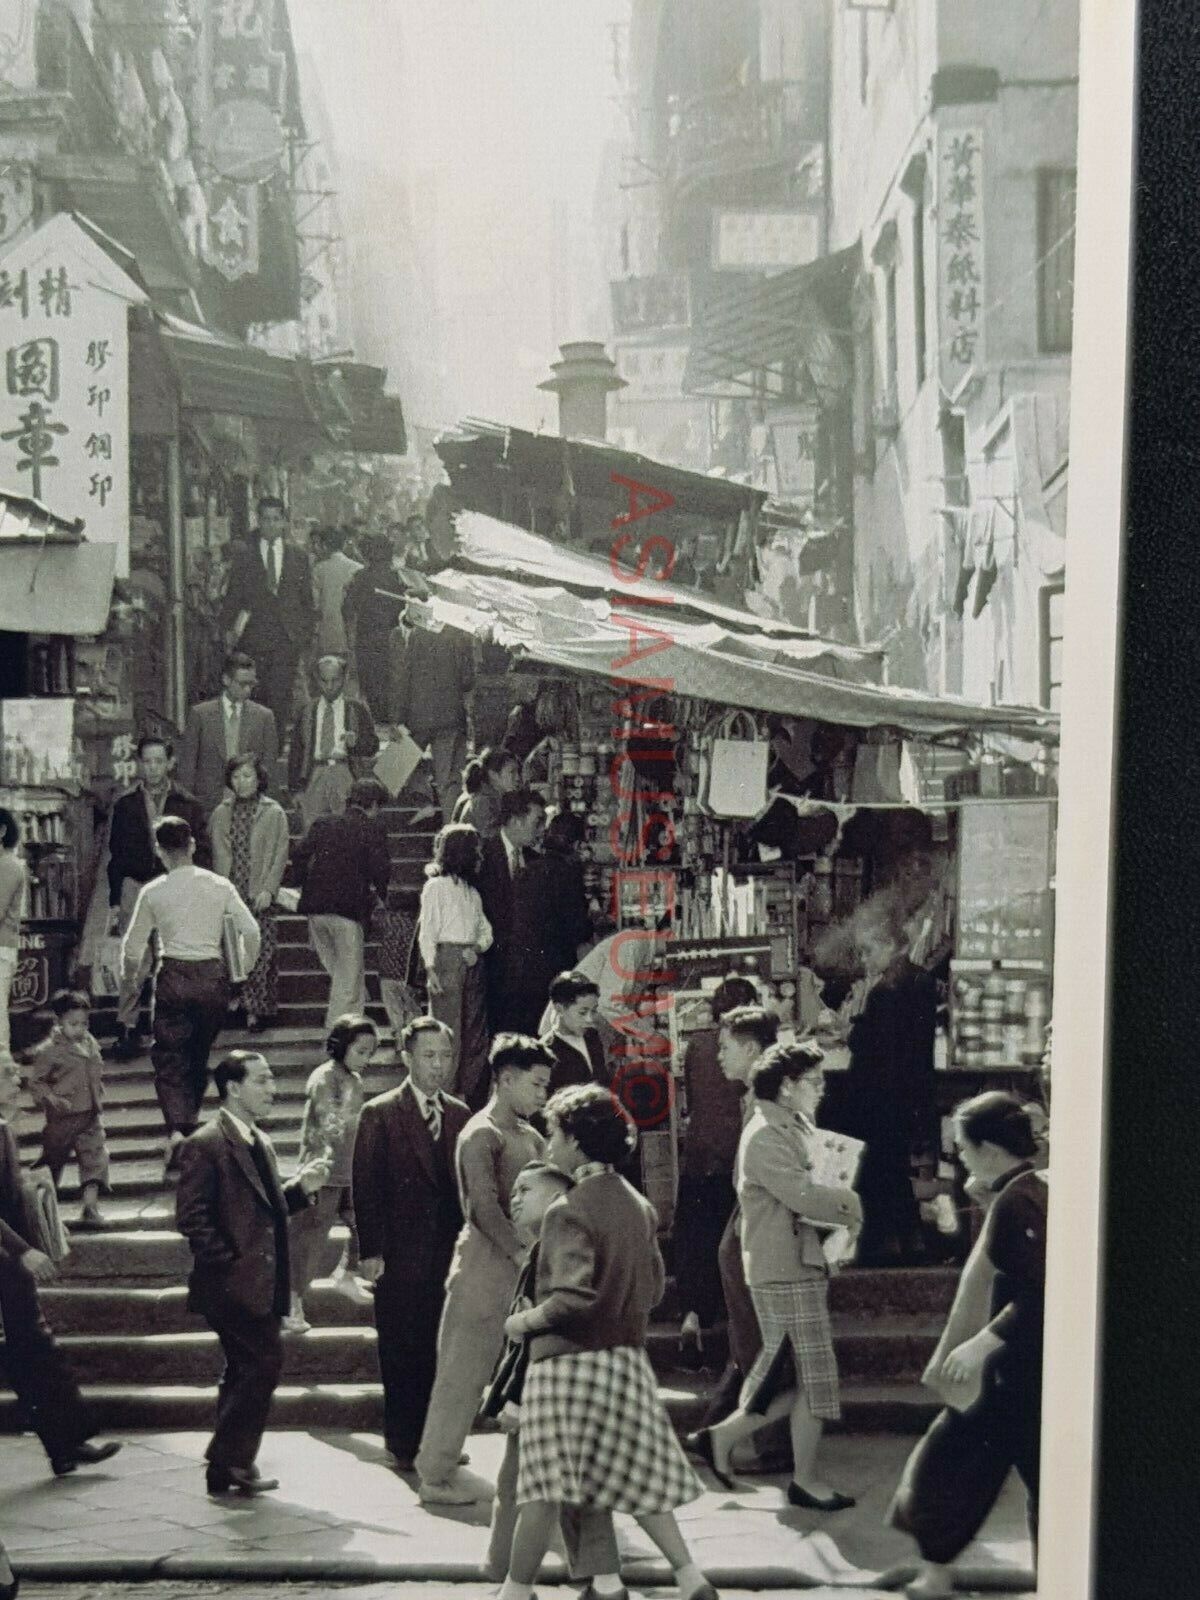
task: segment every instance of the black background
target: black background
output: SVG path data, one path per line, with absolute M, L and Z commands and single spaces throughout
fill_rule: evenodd
M 1108 1166 L 1096 1594 L 1104 1600 L 1200 1595 L 1200 955 L 1200 795 L 1196 786 L 1200 740 L 1200 0 L 1142 0 L 1135 215 L 1134 282 L 1121 696 L 1118 724 L 1116 852 L 1108 1105 Z

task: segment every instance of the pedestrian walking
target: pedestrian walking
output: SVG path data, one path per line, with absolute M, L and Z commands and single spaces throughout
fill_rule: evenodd
M 138 783 L 114 802 L 109 827 L 107 876 L 110 908 L 109 933 L 120 937 L 128 926 L 136 898 L 143 884 L 162 874 L 162 865 L 154 849 L 153 826 L 164 815 L 179 816 L 188 823 L 197 842 L 197 865 L 211 865 L 206 813 L 198 798 L 172 779 L 173 746 L 160 735 L 146 735 L 137 744 Z M 149 1046 L 139 1038 L 138 1018 L 153 966 L 154 952 L 148 945 L 138 971 L 130 980 L 123 977 L 118 991 L 116 1037 L 109 1053 L 115 1060 L 133 1059 Z
M 579 850 L 584 835 L 583 820 L 570 811 L 558 811 L 548 820 L 541 841 L 542 854 L 526 857 L 521 891 L 513 905 L 510 938 L 514 969 L 520 973 L 522 991 L 531 997 L 537 996 L 535 1013 L 525 1019 L 530 1030 L 537 1033 L 550 984 L 558 974 L 575 969 L 580 947 L 590 942 L 594 935 Z
M 550 1031 L 541 1040 L 551 1052 L 555 1061 L 550 1087 L 551 1095 L 564 1087 L 595 1082 L 608 1083 L 609 1075 L 603 1045 L 596 1025 L 599 1003 L 599 985 L 583 973 L 572 971 L 557 975 L 549 986 L 549 996 L 554 1008 L 555 1021 Z
M 483 1405 L 483 1415 L 497 1419 L 506 1432 L 506 1442 L 493 1499 L 484 1577 L 501 1584 L 508 1573 L 517 1518 L 516 1493 L 519 1473 L 520 1411 L 529 1356 L 528 1340 L 509 1341 Z M 563 1504 L 558 1507 L 559 1527 L 572 1583 L 585 1583 L 585 1595 L 610 1597 L 625 1594 L 619 1582 L 620 1557 L 609 1512 Z M 522 1169 L 515 1181 L 511 1197 L 512 1220 L 521 1240 L 531 1248 L 518 1278 L 510 1313 L 527 1310 L 534 1302 L 541 1225 L 548 1205 L 571 1189 L 572 1179 L 549 1162 L 533 1162 Z
M 484 840 L 494 838 L 500 831 L 500 803 L 502 795 L 516 790 L 519 785 L 519 767 L 515 757 L 506 748 L 485 749 L 465 767 L 462 776 L 463 790 L 454 806 L 453 821 L 472 825 Z
M 907 1592 L 918 1600 L 946 1600 L 955 1593 L 953 1563 L 981 1529 L 1013 1467 L 1026 1487 L 1030 1528 L 1036 1553 L 1041 1432 L 1042 1356 L 1048 1186 L 1045 1174 L 1034 1170 L 1039 1146 L 1029 1110 L 1013 1095 L 991 1091 L 959 1105 L 954 1115 L 955 1144 L 973 1188 L 981 1193 L 987 1210 L 983 1230 L 970 1258 L 947 1326 L 923 1377 L 950 1400 L 909 1459 L 889 1514 L 890 1524 L 915 1538 L 924 1565 Z M 980 1328 L 974 1310 L 981 1297 L 991 1299 L 987 1322 Z
M 87 1226 L 99 1226 L 103 1220 L 98 1203 L 101 1192 L 109 1192 L 109 1159 L 102 1119 L 103 1095 L 103 1062 L 99 1045 L 90 1032 L 90 999 L 85 992 L 63 989 L 51 996 L 50 1010 L 56 1020 L 48 1037 L 31 1052 L 28 1084 L 31 1095 L 45 1115 L 40 1164 L 48 1169 L 57 1189 L 69 1155 L 75 1154 L 81 1187 L 81 1222 Z
M 298 911 L 308 917 L 310 940 L 331 982 L 324 1027 L 331 1029 L 340 1015 L 365 1013 L 367 1002 L 365 982 L 365 939 L 375 904 L 387 898 L 391 867 L 386 831 L 378 814 L 388 792 L 373 778 L 354 782 L 344 815 L 318 817 L 293 850 L 294 873 L 302 885 Z
M 380 747 L 372 713 L 364 701 L 346 695 L 346 660 L 339 656 L 323 656 L 316 665 L 317 694 L 298 715 L 291 731 L 288 764 L 288 788 L 297 799 L 307 829 L 318 816 L 343 812 L 355 779 L 371 777 L 373 761 Z
M 789 1503 L 809 1510 L 834 1512 L 852 1508 L 854 1499 L 833 1489 L 817 1475 L 816 1459 L 824 1423 L 840 1416 L 837 1367 L 828 1312 L 828 1269 L 818 1228 L 847 1227 L 857 1232 L 862 1220 L 862 1206 L 854 1189 L 815 1183 L 808 1148 L 824 1089 L 823 1053 L 814 1043 L 772 1045 L 754 1068 L 750 1085 L 756 1104 L 739 1142 L 736 1170 L 743 1266 L 762 1337 L 762 1349 L 747 1376 L 738 1410 L 722 1422 L 691 1436 L 688 1443 L 728 1488 L 732 1452 L 737 1443 L 777 1417 L 789 1416 L 793 1459 L 792 1479 L 786 1492 Z
M 656 1237 L 658 1224 L 654 1207 L 614 1170 L 632 1154 L 638 1138 L 632 1119 L 605 1087 L 588 1084 L 562 1090 L 546 1104 L 550 1160 L 573 1179 L 572 1189 L 549 1205 L 542 1224 L 533 1307 L 508 1316 L 505 1334 L 530 1340 L 529 1363 L 522 1397 L 517 1498 L 519 1509 L 508 1575 L 500 1592 L 501 1600 L 529 1600 L 560 1506 L 633 1515 L 670 1564 L 678 1593 L 686 1600 L 716 1600 L 716 1591 L 697 1567 L 679 1531 L 674 1512 L 703 1492 L 677 1441 L 644 1349 L 649 1317 L 665 1290 L 665 1270 Z
M 258 958 L 260 937 L 257 922 L 229 879 L 194 865 L 195 840 L 185 820 L 165 815 L 155 826 L 155 845 L 166 874 L 145 885 L 139 894 L 121 948 L 122 971 L 127 975 L 137 972 L 147 943 L 156 933 L 162 954 L 155 980 L 153 1063 L 156 1092 L 167 1132 L 165 1173 L 175 1170 L 180 1142 L 195 1130 L 207 1085 L 209 1053 L 226 1019 L 231 995 L 230 973 L 226 963 L 227 935 L 241 937 L 245 966 L 252 968 Z
M 375 533 L 363 537 L 360 551 L 365 564 L 347 586 L 342 605 L 343 618 L 353 651 L 359 689 L 377 723 L 388 723 L 392 716 L 391 637 L 405 605 L 407 592 L 395 568 L 393 543 L 386 535 Z
M 27 869 L 19 852 L 21 836 L 20 829 L 12 812 L 0 806 L 0 1063 L 10 1059 L 10 1031 L 9 1008 L 12 985 L 17 969 L 21 927 L 27 900 Z
M 54 1262 L 30 1243 L 17 1145 L 11 1121 L 20 1110 L 20 1074 L 10 1057 L 0 1057 L 0 1318 L 6 1335 L 0 1349 L 0 1363 L 25 1419 L 43 1445 L 55 1476 L 67 1476 L 80 1466 L 97 1465 L 112 1458 L 121 1447 L 118 1442 L 92 1443 L 97 1429 L 76 1380 L 42 1313 L 37 1289 L 58 1276 Z
M 547 997 L 540 973 L 527 970 L 522 951 L 513 938 L 515 924 L 526 926 L 538 913 L 527 901 L 526 867 L 541 836 L 544 817 L 543 801 L 533 790 L 519 788 L 500 796 L 498 835 L 483 840 L 479 886 L 484 911 L 494 937 L 484 964 L 489 1026 L 492 1032 L 513 1031 L 534 1035 Z
M 371 1297 L 358 1281 L 359 1249 L 352 1195 L 352 1160 L 359 1120 L 364 1102 L 363 1077 L 379 1044 L 376 1025 L 364 1016 L 351 1014 L 337 1018 L 326 1042 L 327 1060 L 314 1069 L 307 1082 L 300 1134 L 300 1165 L 323 1162 L 328 1173 L 312 1204 L 294 1217 L 291 1227 L 291 1300 L 283 1331 L 301 1333 L 310 1331 L 303 1297 L 322 1269 L 322 1257 L 335 1219 L 348 1227 L 348 1243 L 334 1271 L 334 1285 L 355 1304 L 369 1304 Z
M 745 1274 L 740 1233 L 741 1216 L 735 1188 L 735 1203 L 718 1246 L 717 1263 L 727 1320 L 729 1359 L 703 1421 L 708 1425 L 724 1419 L 736 1408 L 744 1381 L 762 1349 L 762 1337 Z M 755 1097 L 748 1092 L 752 1072 L 765 1051 L 776 1043 L 779 1030 L 778 1017 L 756 1004 L 736 1007 L 723 1015 L 718 1034 L 718 1070 L 740 1096 L 738 1141 L 755 1108 Z
M 225 772 L 228 760 L 235 755 L 254 754 L 260 757 L 268 774 L 273 775 L 279 752 L 279 727 L 272 709 L 252 699 L 259 676 L 254 658 L 242 650 L 232 651 L 225 659 L 222 676 L 223 690 L 217 698 L 195 704 L 188 713 L 178 759 L 178 782 L 197 797 L 207 818 L 225 795 Z M 204 830 L 194 830 L 197 839 L 207 837 Z
M 725 1316 L 719 1264 L 720 1240 L 732 1216 L 736 1198 L 732 1175 L 742 1126 L 745 1085 L 726 1076 L 719 1063 L 719 1031 L 722 1020 L 735 1009 L 756 1004 L 759 994 L 750 979 L 734 976 L 723 980 L 709 1001 L 713 1026 L 690 1033 L 682 1062 L 686 1115 L 681 1141 L 681 1169 L 672 1232 L 673 1258 L 682 1319 L 681 1344 L 684 1351 L 703 1356 L 704 1334 Z
M 418 944 L 426 970 L 430 1011 L 452 1029 L 456 1054 L 455 1093 L 477 1110 L 486 1096 L 488 1033 L 482 958 L 492 944 L 493 932 L 484 912 L 478 886 L 481 864 L 480 838 L 473 828 L 457 823 L 442 829 L 435 839 L 433 859 L 426 868 L 426 881 L 422 889 L 418 925 Z
M 504 1327 L 525 1249 L 510 1219 L 510 1197 L 517 1174 L 530 1161 L 544 1156 L 544 1141 L 529 1122 L 544 1106 L 551 1068 L 549 1055 L 535 1039 L 503 1033 L 494 1041 L 490 1055 L 493 1090 L 487 1106 L 472 1117 L 461 1133 L 454 1157 L 465 1223 L 455 1248 L 438 1335 L 436 1379 L 416 1460 L 421 1501 L 438 1504 L 466 1504 L 492 1495 L 492 1485 L 460 1468 L 459 1457 L 504 1344 Z
M 317 618 L 316 647 L 320 655 L 347 655 L 348 642 L 342 608 L 346 588 L 354 576 L 362 570 L 362 565 L 345 552 L 348 530 L 335 526 L 316 529 L 311 541 L 318 556 L 312 567 L 314 595 Z
M 430 751 L 432 789 L 446 825 L 452 820 L 460 774 L 467 757 L 468 705 L 476 674 L 471 642 L 467 635 L 449 626 L 436 631 L 419 626 L 396 626 L 390 640 L 393 720 L 406 728 L 418 745 Z
M 229 795 L 216 808 L 210 826 L 215 872 L 229 878 L 255 917 L 260 935 L 259 954 L 240 991 L 247 1029 L 255 1033 L 274 1023 L 278 1010 L 278 955 L 276 900 L 287 866 L 290 840 L 287 816 L 280 804 L 266 795 L 267 773 L 260 758 L 247 754 L 231 758 L 226 767 L 225 780 Z
M 437 1366 L 438 1329 L 444 1304 L 446 1280 L 463 1217 L 454 1164 L 455 1145 L 471 1114 L 465 1104 L 449 1094 L 455 1059 L 451 1030 L 432 1016 L 415 1018 L 401 1034 L 401 1056 L 408 1075 L 397 1088 L 366 1102 L 353 1152 L 353 1195 L 364 1279 L 373 1281 L 377 1350 L 383 1393 L 383 1438 L 399 1469 L 411 1471 L 425 1424 Z
M 263 1477 L 255 1464 L 282 1366 L 281 1322 L 290 1298 L 288 1216 L 309 1205 L 325 1181 L 325 1162 L 306 1163 L 291 1180 L 282 1184 L 271 1144 L 257 1125 L 273 1103 L 273 1078 L 267 1060 L 255 1051 L 235 1050 L 219 1062 L 213 1073 L 220 1104 L 219 1114 L 182 1144 L 176 1223 L 192 1249 L 193 1263 L 188 1285 L 188 1307 L 204 1317 L 220 1342 L 226 1366 L 219 1384 L 215 1429 L 205 1453 L 207 1491 L 214 1496 L 234 1491 L 251 1496 L 278 1488 L 278 1480 Z
M 288 516 L 282 500 L 267 495 L 258 501 L 258 525 L 243 540 L 231 542 L 229 576 L 219 615 L 229 648 L 245 652 L 256 662 L 263 703 L 271 710 L 278 731 L 289 728 L 298 666 L 310 650 L 316 623 L 312 573 L 307 553 L 287 540 Z

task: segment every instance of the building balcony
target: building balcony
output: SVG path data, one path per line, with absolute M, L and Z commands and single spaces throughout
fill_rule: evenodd
M 715 182 L 773 169 L 785 172 L 795 166 L 812 144 L 824 145 L 826 134 L 826 88 L 823 78 L 750 84 L 699 97 L 682 104 L 671 114 L 667 178 L 676 200 Z

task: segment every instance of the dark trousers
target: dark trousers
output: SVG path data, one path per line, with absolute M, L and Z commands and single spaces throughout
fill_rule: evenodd
M 680 1181 L 672 1233 L 675 1274 L 683 1313 L 695 1312 L 702 1326 L 708 1328 L 723 1316 L 724 1305 L 718 1256 L 722 1236 L 732 1214 L 736 1196 L 730 1174 L 721 1172 L 693 1177 L 685 1172 Z
M 891 1524 L 915 1538 L 923 1559 L 945 1565 L 952 1563 L 978 1534 L 1001 1492 L 1009 1471 L 1015 1467 L 1027 1490 L 1030 1529 L 1036 1552 L 1040 1441 L 1040 1390 L 1035 1388 L 1007 1390 L 990 1383 L 980 1401 L 966 1413 L 943 1410 L 909 1458 L 890 1510 Z
M 387 1267 L 376 1284 L 374 1313 L 377 1331 L 377 1352 L 384 1394 L 383 1438 L 388 1448 L 397 1456 L 412 1461 L 420 1444 L 436 1374 L 438 1330 L 444 1302 L 444 1285 L 452 1250 L 447 1248 L 443 1262 L 437 1262 L 427 1275 L 421 1276 Z
M 75 1447 L 91 1437 L 93 1429 L 73 1373 L 42 1314 L 35 1284 L 26 1270 L 18 1265 L 1 1265 L 0 1270 L 0 1310 L 5 1336 L 0 1348 L 0 1363 L 29 1423 L 51 1458 L 72 1453 Z
M 863 1207 L 864 1219 L 858 1254 L 859 1261 L 865 1265 L 897 1258 L 913 1258 L 921 1254 L 923 1239 L 919 1208 L 912 1185 L 911 1170 L 912 1143 L 906 1133 L 875 1131 L 868 1134 L 857 1185 Z
M 258 1316 L 226 1300 L 204 1306 L 204 1316 L 219 1339 L 226 1365 L 218 1389 L 216 1424 L 205 1458 L 216 1467 L 247 1469 L 254 1464 L 266 1426 L 272 1399 L 282 1371 L 282 1348 L 280 1318 L 276 1315 Z
M 291 726 L 291 711 L 299 656 L 290 648 L 285 636 L 281 636 L 270 648 L 250 652 L 255 658 L 257 669 L 257 687 L 254 698 L 274 713 L 281 747 Z
M 200 1108 L 207 1088 L 209 1053 L 226 1018 L 231 993 L 223 961 L 187 962 L 164 958 L 156 979 L 154 1014 L 154 1039 L 151 1055 L 155 1076 L 155 1089 L 168 1133 L 191 1134 L 198 1125 Z

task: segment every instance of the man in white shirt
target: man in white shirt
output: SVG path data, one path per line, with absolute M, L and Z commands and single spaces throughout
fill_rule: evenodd
M 317 695 L 300 713 L 293 726 L 289 746 L 288 787 L 298 797 L 306 830 L 317 816 L 342 813 L 356 777 L 366 777 L 380 745 L 371 713 L 365 702 L 346 696 L 346 663 L 344 657 L 329 655 L 316 664 Z
M 166 1172 L 176 1167 L 180 1143 L 198 1126 L 200 1107 L 207 1087 L 209 1053 L 228 1012 L 231 990 L 225 955 L 225 928 L 241 936 L 243 970 L 250 971 L 259 954 L 260 936 L 255 919 L 230 881 L 193 863 L 195 841 L 190 826 L 181 818 L 165 816 L 154 826 L 155 845 L 166 875 L 147 883 L 140 892 L 120 950 L 124 973 L 135 972 L 152 933 L 158 936 L 162 954 L 155 982 L 153 1062 L 156 1092 L 167 1130 Z

